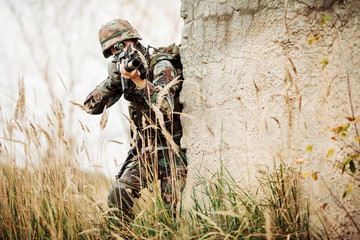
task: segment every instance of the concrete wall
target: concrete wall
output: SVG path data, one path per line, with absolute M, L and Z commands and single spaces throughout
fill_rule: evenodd
M 359 180 L 355 184 L 349 197 L 341 201 L 341 194 L 353 180 L 346 175 L 340 175 L 334 166 L 341 158 L 340 145 L 331 139 L 331 135 L 327 127 L 333 127 L 346 123 L 346 117 L 351 115 L 348 90 L 346 66 L 348 70 L 355 115 L 360 115 L 360 1 L 356 0 L 351 1 L 279 0 L 270 1 L 236 0 L 182 0 L 182 16 L 184 20 L 182 43 L 182 56 L 185 80 L 181 97 L 184 104 L 184 112 L 182 119 L 185 133 L 181 143 L 187 148 L 190 167 L 188 187 L 192 185 L 192 175 L 199 169 L 204 173 L 206 169 L 213 171 L 219 168 L 220 155 L 231 174 L 239 180 L 244 179 L 251 186 L 255 186 L 255 176 L 260 176 L 268 166 L 272 166 L 274 161 L 284 160 L 288 165 L 297 167 L 296 160 L 303 158 L 302 172 L 319 172 L 319 180 L 311 182 L 311 188 L 313 207 L 317 210 L 324 203 L 329 204 L 324 213 L 336 231 L 343 233 L 356 231 L 345 212 L 338 207 L 324 183 L 328 185 L 337 198 L 346 206 L 355 220 L 360 226 L 360 201 Z M 333 157 L 326 159 L 326 154 L 331 147 L 337 149 Z M 322 71 L 322 66 L 319 62 L 324 58 L 328 59 L 328 64 Z M 319 24 L 324 16 L 332 16 L 323 26 Z M 308 39 L 318 35 L 322 37 L 309 45 Z M 304 151 L 309 144 L 313 146 L 312 154 Z M 344 48 L 347 59 L 346 63 L 342 48 Z M 349 132 L 356 134 L 353 127 Z

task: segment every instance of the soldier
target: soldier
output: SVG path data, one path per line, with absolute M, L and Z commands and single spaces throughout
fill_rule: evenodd
M 179 93 L 181 89 L 181 65 L 178 45 L 173 44 L 168 47 L 154 50 L 153 54 L 149 55 L 149 46 L 147 49 L 138 41 L 142 39 L 138 33 L 127 21 L 120 19 L 114 19 L 101 27 L 99 31 L 99 39 L 104 57 L 119 56 L 120 52 L 128 51 L 137 53 L 143 67 L 142 72 L 137 69 L 131 71 L 126 69 L 127 60 L 121 62 L 115 61 L 111 62 L 108 67 L 109 76 L 90 93 L 84 103 L 87 112 L 91 114 L 101 114 L 105 108 L 111 107 L 123 94 L 125 99 L 129 101 L 129 114 L 134 126 L 131 133 L 135 142 L 132 147 L 125 162 L 116 178 L 115 182 L 110 188 L 108 198 L 109 206 L 119 208 L 123 215 L 132 218 L 134 198 L 138 198 L 142 188 L 148 187 L 160 179 L 161 195 L 163 200 L 169 210 L 174 211 L 179 198 L 180 193 L 184 187 L 187 173 L 185 151 L 180 146 L 182 131 L 179 114 L 183 108 L 179 101 Z

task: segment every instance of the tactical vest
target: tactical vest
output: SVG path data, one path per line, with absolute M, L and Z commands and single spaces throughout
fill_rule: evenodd
M 143 124 L 144 118 L 146 125 L 153 125 L 155 121 L 155 114 L 152 110 L 143 99 L 139 96 L 137 96 L 136 89 L 131 89 L 132 94 L 136 94 L 131 96 L 125 94 L 125 98 L 130 101 L 129 111 L 130 117 L 134 122 L 136 126 L 138 131 L 144 136 L 148 137 L 152 139 L 157 138 L 161 145 L 166 144 L 164 137 L 163 138 L 160 129 L 156 132 L 152 127 L 144 129 Z M 149 78 L 148 80 L 152 82 L 154 77 L 153 70 L 154 72 L 155 65 L 161 61 L 166 60 L 170 61 L 176 70 L 178 75 L 180 75 L 180 79 L 183 80 L 182 71 L 182 65 L 180 57 L 179 46 L 173 44 L 166 47 L 157 48 L 153 48 L 153 52 L 151 56 L 148 60 Z M 164 115 L 164 117 L 166 128 L 172 135 L 174 139 L 175 143 L 180 144 L 180 139 L 182 135 L 182 129 L 179 114 L 173 114 L 172 119 L 170 119 Z M 181 88 L 182 82 L 179 82 L 180 86 L 179 90 L 175 93 L 174 100 L 174 112 L 179 113 L 182 111 L 182 105 L 179 100 L 179 95 Z

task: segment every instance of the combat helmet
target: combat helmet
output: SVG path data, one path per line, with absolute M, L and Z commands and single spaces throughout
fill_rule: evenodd
M 120 19 L 115 19 L 110 21 L 101 27 L 99 31 L 99 39 L 102 49 L 103 54 L 105 58 L 107 58 L 112 55 L 110 49 L 115 43 L 120 42 L 126 40 L 133 39 L 137 39 L 141 40 L 142 38 L 141 37 L 136 30 L 132 27 L 128 21 Z

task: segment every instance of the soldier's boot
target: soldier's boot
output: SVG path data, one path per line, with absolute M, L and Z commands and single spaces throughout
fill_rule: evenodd
M 132 195 L 132 191 L 133 191 L 129 186 L 129 185 L 124 182 L 120 179 L 118 179 L 110 188 L 109 193 L 107 198 L 109 207 L 114 208 L 118 208 L 120 212 L 119 212 L 121 216 L 122 217 L 126 220 L 130 220 L 134 218 L 134 214 L 132 209 L 134 202 L 134 196 Z

